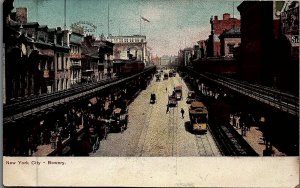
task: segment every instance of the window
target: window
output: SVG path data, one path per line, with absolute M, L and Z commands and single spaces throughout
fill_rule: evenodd
M 65 69 L 64 68 L 64 54 L 62 52 L 61 56 L 62 54 L 61 59 L 62 62 L 61 63 L 61 70 Z
M 56 68 L 58 71 L 59 67 L 59 54 L 57 52 L 56 57 L 57 62 L 56 60 L 57 65 L 56 63 Z
M 67 69 L 68 68 L 67 64 L 68 62 L 68 58 L 66 56 L 65 61 L 65 68 Z
M 54 70 L 54 65 L 53 61 L 50 60 L 50 70 Z
M 228 54 L 233 54 L 234 50 L 234 44 L 228 44 Z
M 57 91 L 61 90 L 59 88 L 59 81 L 61 80 L 57 80 Z

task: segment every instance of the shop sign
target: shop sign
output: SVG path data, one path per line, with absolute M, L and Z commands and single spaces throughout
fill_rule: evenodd
M 57 72 L 56 77 L 56 79 L 64 79 L 64 72 Z
M 49 56 L 50 57 L 54 57 L 54 51 L 49 49 L 39 49 L 39 54 L 42 55 Z
M 79 53 L 72 53 L 68 56 L 71 58 L 76 59 L 80 59 L 81 58 L 81 54 Z
M 81 35 L 84 31 L 84 33 L 94 33 L 96 31 L 97 27 L 93 24 L 91 22 L 85 21 L 78 21 L 80 22 L 73 23 L 71 26 L 72 30 L 76 29 L 77 28 L 81 28 L 81 33 L 82 31 Z
M 291 42 L 294 43 L 299 43 L 299 35 L 293 35 L 291 38 Z

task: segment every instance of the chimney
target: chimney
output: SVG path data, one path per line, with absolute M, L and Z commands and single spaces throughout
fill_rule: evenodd
M 223 16 L 223 20 L 229 20 L 230 16 L 230 14 L 228 13 L 224 13 Z
M 18 7 L 20 8 L 16 8 L 16 21 L 19 23 L 23 24 L 27 23 L 27 8 L 23 7 Z
M 218 16 L 214 16 L 214 20 L 218 20 Z

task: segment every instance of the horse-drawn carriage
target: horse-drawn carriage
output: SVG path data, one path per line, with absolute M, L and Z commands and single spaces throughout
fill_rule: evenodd
M 177 100 L 175 96 L 176 95 L 172 95 L 168 97 L 168 106 L 171 107 L 176 107 L 178 104 Z
M 194 91 L 189 91 L 188 94 L 186 103 L 189 104 L 190 104 L 194 101 L 196 101 L 196 95 Z
M 97 149 L 99 149 L 100 143 L 100 139 L 97 127 L 95 126 L 91 127 L 90 127 L 88 131 L 89 139 L 90 144 L 92 149 L 92 152 L 96 152 Z
M 153 92 L 150 97 L 150 103 L 152 104 L 156 103 L 156 96 Z
M 127 128 L 128 120 L 128 115 L 125 111 L 120 108 L 115 108 L 117 109 L 114 109 L 112 116 L 110 120 L 110 130 L 113 131 L 122 132 Z
M 161 75 L 160 74 L 156 74 L 155 77 L 156 77 L 156 81 L 158 81 L 159 82 L 161 78 Z

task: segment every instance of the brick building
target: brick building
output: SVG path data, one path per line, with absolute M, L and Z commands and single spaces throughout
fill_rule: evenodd
M 218 17 L 219 16 L 213 16 L 215 17 L 210 19 L 211 29 L 211 35 L 209 35 L 209 38 L 207 42 L 207 56 L 210 57 L 216 57 L 221 56 L 221 45 L 219 37 L 225 30 L 229 30 L 235 27 L 240 27 L 240 20 L 239 20 L 235 18 L 231 18 L 231 17 L 229 13 L 224 13 L 223 16 L 223 20 L 219 20 Z
M 228 31 L 224 31 L 219 37 L 221 45 L 220 51 L 221 55 L 222 56 L 229 57 L 233 57 L 235 48 L 236 48 L 240 45 L 241 41 L 241 37 L 240 28 L 238 27 L 234 27 Z

